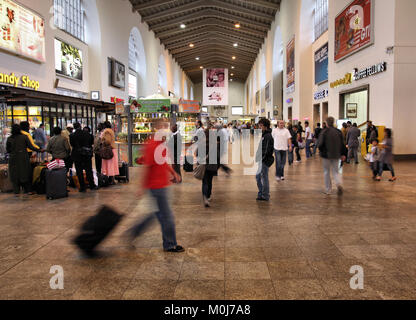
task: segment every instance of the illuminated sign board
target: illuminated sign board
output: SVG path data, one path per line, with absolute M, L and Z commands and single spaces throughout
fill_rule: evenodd
M 36 90 L 36 91 L 39 90 L 40 85 L 39 81 L 32 80 L 27 76 L 25 75 L 21 77 L 16 76 L 15 73 L 8 74 L 0 73 L 0 83 L 2 83 L 10 85 L 16 87 L 20 86 L 24 88 L 28 88 Z

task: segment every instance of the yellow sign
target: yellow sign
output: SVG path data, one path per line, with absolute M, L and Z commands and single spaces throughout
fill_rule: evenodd
M 335 88 L 339 86 L 344 85 L 350 84 L 352 83 L 353 75 L 352 73 L 347 73 L 344 77 L 344 78 L 337 80 L 336 81 L 331 83 L 330 86 L 331 88 Z
M 9 76 L 8 74 L 0 73 L 0 83 L 2 83 L 14 86 L 14 87 L 18 87 L 20 85 L 21 87 L 34 89 L 35 91 L 39 90 L 40 85 L 39 81 L 32 80 L 27 76 L 18 77 L 13 73 L 12 72 Z

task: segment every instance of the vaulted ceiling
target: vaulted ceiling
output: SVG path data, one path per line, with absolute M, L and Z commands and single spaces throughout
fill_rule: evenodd
M 230 77 L 235 81 L 245 81 L 256 59 L 260 49 L 280 7 L 280 0 L 135 0 L 130 0 L 134 10 L 140 13 L 143 22 L 147 23 L 150 28 L 194 83 L 200 83 L 202 79 L 202 71 L 201 67 L 206 68 L 217 67 L 230 69 Z M 241 25 L 238 29 L 235 24 Z

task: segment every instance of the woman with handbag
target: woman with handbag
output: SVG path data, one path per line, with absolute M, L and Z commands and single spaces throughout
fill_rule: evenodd
M 102 166 L 101 170 L 102 174 L 109 177 L 110 181 L 110 185 L 115 185 L 115 176 L 119 175 L 118 153 L 117 151 L 115 141 L 115 135 L 110 122 L 106 121 L 104 124 L 105 129 L 103 131 L 101 135 L 101 144 L 100 155 L 102 159 Z

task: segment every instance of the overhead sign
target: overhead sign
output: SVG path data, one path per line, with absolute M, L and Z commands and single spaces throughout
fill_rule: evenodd
M 375 1 L 373 0 L 353 0 L 335 19 L 335 62 L 338 62 L 345 58 L 374 43 L 373 28 L 373 13 Z
M 385 62 L 383 62 L 361 70 L 355 69 L 355 71 L 353 77 L 355 81 L 357 81 L 383 72 L 387 70 L 387 63 Z
M 335 88 L 344 85 L 351 84 L 353 79 L 353 74 L 351 73 L 347 73 L 344 77 L 344 78 L 334 81 L 335 82 L 330 83 L 330 86 L 331 88 Z
M 320 84 L 325 82 L 328 81 L 328 43 L 327 43 L 315 52 L 315 84 Z
M 8 74 L 0 73 L 0 83 L 2 83 L 10 85 L 16 87 L 20 86 L 24 88 L 28 88 L 33 89 L 37 91 L 40 87 L 40 85 L 39 81 L 33 80 L 30 79 L 29 76 L 25 76 L 19 77 L 15 75 L 15 73 Z
M 180 111 L 180 112 L 187 113 L 200 113 L 201 107 L 199 101 L 191 100 L 183 100 L 181 99 L 179 103 Z
M 45 21 L 41 16 L 33 11 L 26 8 L 12 0 L 0 0 L 0 48 L 22 56 L 42 62 L 46 62 L 45 51 Z
M 203 105 L 210 106 L 224 105 L 228 105 L 229 101 L 228 96 L 228 69 L 220 68 L 213 69 L 203 69 Z
M 286 55 L 287 81 L 287 93 L 291 93 L 295 91 L 295 39 L 293 36 L 293 38 L 288 44 L 286 50 Z
M 148 100 L 140 99 L 137 101 L 137 105 L 132 108 L 131 111 L 135 113 L 169 113 L 171 110 L 171 103 L 170 99 Z

